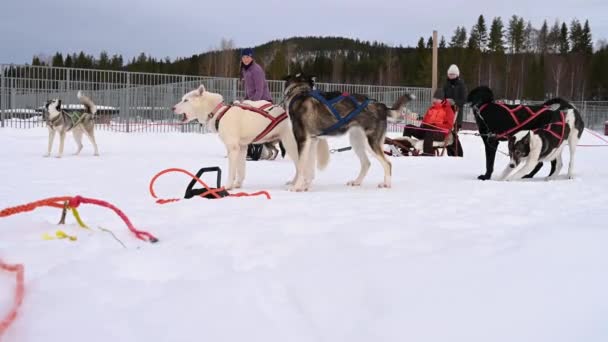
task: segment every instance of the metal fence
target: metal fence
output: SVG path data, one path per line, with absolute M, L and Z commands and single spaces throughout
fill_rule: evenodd
M 141 73 L 38 66 L 0 65 L 0 126 L 5 127 L 30 128 L 44 126 L 44 105 L 49 99 L 60 98 L 65 108 L 81 108 L 76 95 L 80 89 L 98 105 L 96 124 L 100 129 L 124 132 L 206 132 L 205 127 L 196 122 L 184 125 L 179 122 L 179 118 L 171 111 L 172 106 L 178 102 L 182 95 L 202 84 L 210 91 L 222 94 L 227 102 L 245 98 L 241 80 L 234 78 L 227 78 Z M 390 106 L 396 101 L 399 96 L 407 92 L 416 95 L 416 99 L 409 104 L 407 110 L 422 114 L 431 102 L 431 88 L 425 88 L 343 84 L 317 83 L 318 88 L 325 91 L 336 90 L 352 93 L 361 93 Z M 282 99 L 284 81 L 268 80 L 272 96 L 276 103 Z
M 244 98 L 244 91 L 241 80 L 234 78 L 227 78 L 128 72 L 54 67 L 0 64 L 0 127 L 31 128 L 45 126 L 43 106 L 50 98 L 60 98 L 66 108 L 80 108 L 76 95 L 79 89 L 91 97 L 98 106 L 98 113 L 96 123 L 99 129 L 123 132 L 206 132 L 205 127 L 196 122 L 183 125 L 177 116 L 172 113 L 171 108 L 187 92 L 203 84 L 208 90 L 222 94 L 227 102 Z M 322 83 L 316 83 L 320 90 L 330 91 L 334 90 L 365 94 L 374 99 L 391 106 L 399 96 L 407 92 L 416 95 L 416 99 L 408 105 L 407 111 L 423 115 L 430 105 L 432 92 L 430 88 Z M 580 109 L 586 127 L 603 132 L 605 123 L 608 119 L 608 102 L 577 101 L 573 103 Z M 284 81 L 268 80 L 272 97 L 277 102 L 282 99 Z M 475 122 L 474 118 L 469 108 L 464 107 L 464 122 Z M 401 131 L 400 125 L 389 125 L 389 131 Z M 532 104 L 540 101 L 527 101 Z

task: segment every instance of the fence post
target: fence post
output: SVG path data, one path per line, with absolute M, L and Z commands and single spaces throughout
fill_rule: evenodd
M 234 101 L 238 99 L 237 96 L 237 90 L 238 82 L 238 78 L 234 78 L 233 80 L 232 78 L 232 101 Z
M 185 85 L 186 87 L 186 78 L 184 74 L 183 76 L 182 74 L 181 79 L 180 96 L 184 96 L 182 95 L 186 93 Z M 181 132 L 183 133 L 185 132 L 186 124 L 182 124 L 180 128 L 181 128 Z
M 129 133 L 130 131 L 130 73 L 126 73 L 126 84 L 125 91 L 126 89 L 125 96 L 125 113 L 126 119 L 125 117 L 126 123 L 126 132 Z
M 5 86 L 4 69 L 4 65 L 0 65 L 0 127 L 5 127 L 4 118 L 4 111 L 6 106 L 5 103 L 6 102 L 5 95 Z

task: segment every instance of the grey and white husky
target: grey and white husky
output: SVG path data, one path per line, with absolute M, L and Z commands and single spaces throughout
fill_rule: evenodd
M 391 188 L 391 163 L 385 156 L 383 149 L 388 120 L 395 120 L 401 116 L 401 111 L 415 96 L 408 94 L 402 95 L 391 108 L 362 94 L 349 94 L 338 92 L 320 92 L 315 89 L 315 77 L 298 74 L 285 77 L 285 107 L 291 120 L 298 151 L 298 172 L 299 178 L 293 186 L 294 191 L 307 191 L 311 185 L 314 175 L 314 162 L 321 171 L 329 162 L 329 149 L 325 138 L 340 136 L 348 134 L 353 150 L 360 160 L 361 166 L 358 176 L 346 184 L 350 186 L 360 186 L 370 167 L 370 162 L 367 156 L 367 151 L 371 150 L 372 154 L 380 163 L 384 170 L 384 181 L 378 185 L 382 188 Z M 327 107 L 330 100 L 333 108 Z M 335 116 L 340 115 L 340 122 Z
M 62 100 L 58 99 L 53 99 L 48 101 L 45 106 L 48 115 L 46 122 L 49 131 L 48 144 L 48 152 L 43 156 L 50 157 L 55 134 L 59 133 L 60 140 L 58 153 L 56 157 L 58 158 L 62 157 L 63 153 L 65 137 L 68 132 L 72 132 L 78 147 L 76 155 L 80 153 L 83 147 L 82 142 L 82 137 L 85 133 L 94 147 L 94 155 L 98 157 L 99 153 L 94 134 L 94 116 L 97 110 L 95 103 L 88 97 L 84 95 L 79 90 L 77 95 L 80 102 L 84 107 L 84 110 L 66 109 L 62 109 Z

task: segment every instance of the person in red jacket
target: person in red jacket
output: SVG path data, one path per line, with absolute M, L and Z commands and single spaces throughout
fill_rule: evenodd
M 440 88 L 435 91 L 433 98 L 433 103 L 424 116 L 421 126 L 407 125 L 404 129 L 403 136 L 414 137 L 423 141 L 423 151 L 424 155 L 433 155 L 433 141 L 444 141 L 454 126 L 455 115 L 450 101 L 444 98 L 444 91 Z

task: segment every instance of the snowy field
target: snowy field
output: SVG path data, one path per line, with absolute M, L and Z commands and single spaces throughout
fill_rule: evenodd
M 282 186 L 295 172 L 289 160 L 248 162 L 244 191 L 268 190 L 273 197 L 230 198 L 219 200 L 192 199 L 158 206 L 147 191 L 151 177 L 165 168 L 178 167 L 195 172 L 203 166 L 221 166 L 228 173 L 224 149 L 216 135 L 97 133 L 101 157 L 94 157 L 88 139 L 80 157 L 73 156 L 75 141 L 67 136 L 64 159 L 44 158 L 48 136 L 45 127 L 27 130 L 0 129 L 0 209 L 52 196 L 79 195 L 106 200 L 123 209 L 137 228 L 154 233 L 161 241 L 154 245 L 137 240 L 112 211 L 84 204 L 78 211 L 93 231 L 81 230 L 69 214 L 66 226 L 57 226 L 61 210 L 48 208 L 0 219 L 0 258 L 6 262 L 25 264 L 25 298 L 17 319 L 0 340 L 22 342 L 55 341 L 146 341 L 291 341 L 420 341 L 513 342 L 561 341 L 608 342 L 608 148 L 578 148 L 574 180 L 544 181 L 548 166 L 533 180 L 513 183 L 475 180 L 485 170 L 481 140 L 473 135 L 462 136 L 465 158 L 393 158 L 393 189 L 376 189 L 383 173 L 375 159 L 362 188 L 349 188 L 344 185 L 356 176 L 360 164 L 352 151 L 332 154 L 328 169 L 318 174 L 311 193 L 290 193 Z M 155 189 L 160 197 L 181 197 L 189 179 L 180 173 L 160 177 Z M 15 276 L 0 270 L 0 320 L 11 307 Z M 43 240 L 41 235 L 61 229 L 79 240 Z M 507 157 L 497 154 L 496 175 L 503 169 Z M 97 226 L 111 229 L 128 248 L 124 247 Z M 581 144 L 602 144 L 599 140 L 585 133 Z M 331 148 L 347 146 L 347 139 L 331 139 Z

